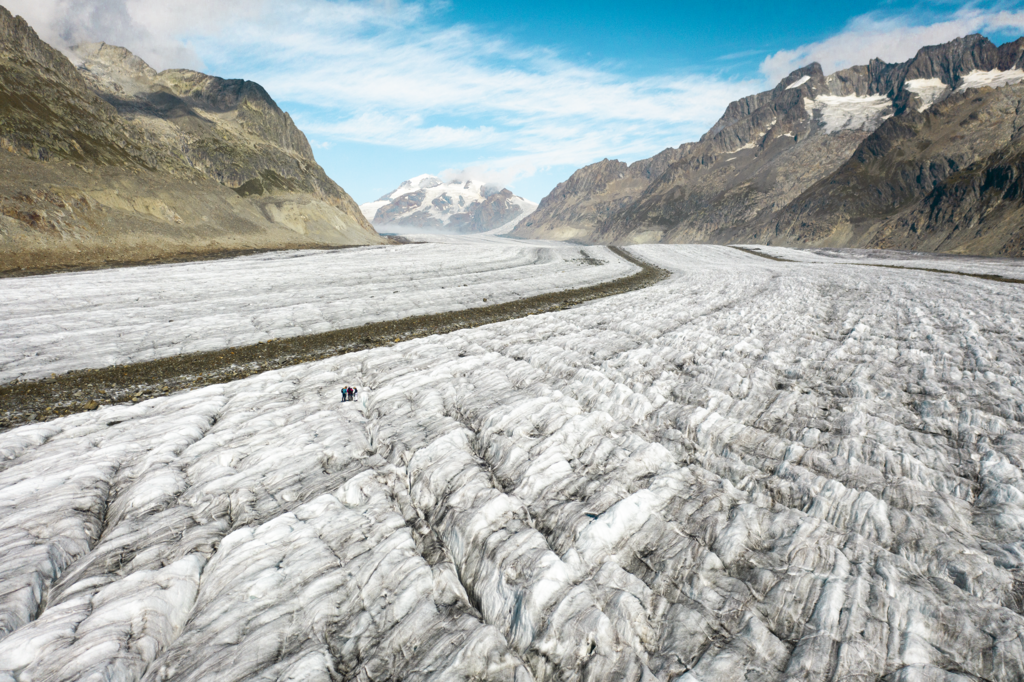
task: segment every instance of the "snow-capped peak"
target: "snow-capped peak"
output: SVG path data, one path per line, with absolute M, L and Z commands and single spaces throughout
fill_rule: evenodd
M 461 232 L 482 232 L 502 226 L 515 219 L 524 217 L 536 208 L 536 204 L 514 195 L 506 189 L 471 178 L 463 178 L 446 182 L 437 176 L 424 174 L 405 181 L 395 190 L 376 201 L 363 204 L 359 207 L 367 219 L 377 226 L 391 225 L 415 228 L 444 229 Z
M 396 191 L 387 196 L 392 198 L 400 194 L 421 189 L 429 189 L 445 183 L 436 176 L 428 174 L 422 174 L 403 182 Z

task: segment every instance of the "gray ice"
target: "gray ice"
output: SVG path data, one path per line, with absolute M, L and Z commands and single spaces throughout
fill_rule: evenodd
M 956 276 L 834 264 L 776 262 L 724 247 L 650 245 L 633 251 L 675 273 L 655 287 L 561 311 L 409 342 L 258 375 L 241 381 L 23 427 L 0 434 L 0 672 L 0 680 L 671 680 L 688 682 L 814 680 L 956 681 L 1024 679 L 1024 397 L 1022 387 L 1024 298 L 1020 286 Z M 359 385 L 361 401 L 339 403 L 338 387 Z

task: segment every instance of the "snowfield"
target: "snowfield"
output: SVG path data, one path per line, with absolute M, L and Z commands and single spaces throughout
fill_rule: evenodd
M 803 103 L 808 115 L 813 118 L 816 111 L 820 112 L 818 120 L 825 133 L 830 134 L 845 130 L 862 130 L 871 132 L 877 129 L 885 120 L 893 115 L 892 101 L 884 94 L 860 97 L 856 95 L 840 96 L 820 95 L 813 99 L 804 98 Z
M 989 71 L 974 70 L 962 77 L 960 85 L 958 89 L 979 88 L 984 87 L 1001 87 L 1018 83 L 1024 80 L 1024 70 L 1017 68 L 1013 68 L 1005 71 L 996 69 Z
M 920 112 L 927 110 L 935 103 L 944 99 L 948 96 L 951 91 L 948 85 L 938 78 L 930 78 L 928 79 L 911 79 L 905 81 L 905 88 L 918 96 L 920 102 L 916 109 Z
M 633 274 L 638 268 L 603 247 L 585 247 L 484 237 L 430 238 L 433 243 L 325 251 L 276 252 L 234 259 L 61 274 L 0 280 L 0 319 L 5 320 L 0 339 L 0 383 L 81 369 L 145 361 L 176 354 L 214 350 L 269 340 L 363 325 L 367 323 L 496 304 L 558 290 L 592 285 Z
M 1022 286 L 951 275 L 830 264 L 775 262 L 727 247 L 644 245 L 631 250 L 676 274 L 654 287 L 561 311 L 416 340 L 253 376 L 241 381 L 22 427 L 0 434 L 0 672 L 0 680 L 596 680 L 750 682 L 763 680 L 1012 681 L 1024 680 L 1024 343 Z M 340 386 L 360 386 L 358 402 L 339 403 Z

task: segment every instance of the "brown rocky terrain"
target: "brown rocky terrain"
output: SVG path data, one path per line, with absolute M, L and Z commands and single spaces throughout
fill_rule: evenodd
M 172 70 L 158 73 L 125 49 L 101 44 L 78 47 L 79 66 L 41 40 L 26 22 L 0 6 L 0 271 L 6 274 L 72 267 L 89 267 L 243 250 L 379 243 L 381 239 L 360 213 L 356 204 L 316 163 L 306 137 L 258 84 L 240 80 L 225 80 L 190 71 Z
M 997 47 L 982 36 L 970 36 L 938 46 L 924 48 L 909 62 L 891 65 L 878 60 L 826 76 L 816 62 L 792 73 L 773 89 L 731 103 L 719 121 L 698 141 L 630 165 L 606 160 L 581 169 L 542 201 L 537 212 L 516 226 L 515 236 L 609 243 L 745 243 L 889 248 L 997 255 L 1021 255 L 1023 246 L 1019 135 L 1024 122 L 1017 112 L 1024 102 L 1023 39 Z M 671 161 L 658 174 L 640 172 L 666 158 Z
M 759 235 L 761 241 L 846 245 L 996 255 L 1021 255 L 1024 236 L 1020 187 L 1020 139 L 1024 118 L 1019 110 L 1024 100 L 1024 83 L 995 88 L 970 89 L 956 92 L 921 113 L 911 109 L 885 122 L 837 171 L 815 184 L 778 214 L 775 224 Z
M 537 210 L 518 225 L 516 234 L 522 236 L 536 235 L 543 238 L 588 241 L 598 226 L 637 199 L 645 189 L 673 163 L 684 155 L 690 145 L 684 145 L 677 149 L 667 149 L 652 158 L 639 161 L 628 165 L 620 161 L 606 159 L 574 173 L 567 181 L 560 183 L 538 206 Z

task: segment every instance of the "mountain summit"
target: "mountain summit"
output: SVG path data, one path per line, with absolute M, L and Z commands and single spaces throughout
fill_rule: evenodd
M 378 243 L 382 241 L 345 191 L 331 180 L 316 162 L 307 139 L 262 87 L 250 81 L 223 79 L 188 70 L 156 71 L 124 48 L 99 43 L 76 47 L 77 68 L 67 57 L 43 42 L 26 22 L 0 6 L 0 270 L 22 272 L 179 258 L 238 251 Z
M 403 182 L 398 188 L 377 200 L 359 205 L 363 215 L 377 228 L 398 227 L 447 231 L 461 233 L 500 232 L 510 230 L 517 222 L 533 212 L 538 205 L 515 195 L 511 191 L 471 179 L 446 182 L 436 176 L 424 174 Z
M 1024 117 L 1024 38 L 998 47 L 978 34 L 923 49 L 910 61 L 894 65 L 879 60 L 826 75 L 816 62 L 793 72 L 772 89 L 731 103 L 721 118 L 698 142 L 685 144 L 631 165 L 607 159 L 577 171 L 546 196 L 535 213 L 519 223 L 513 233 L 520 237 L 566 239 L 607 243 L 750 243 L 887 248 L 997 255 L 1024 255 Z

